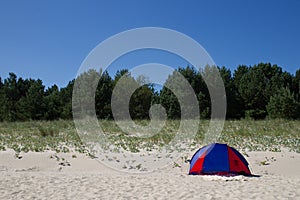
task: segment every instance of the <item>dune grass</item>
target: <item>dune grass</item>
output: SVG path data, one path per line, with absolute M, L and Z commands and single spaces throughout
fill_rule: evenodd
M 252 151 L 269 151 L 278 152 L 283 147 L 295 152 L 300 153 L 300 121 L 280 120 L 263 120 L 259 121 L 245 120 L 239 121 L 226 121 L 224 129 L 222 134 L 219 140 L 230 145 L 240 149 Z
M 68 152 L 74 149 L 76 151 L 84 153 L 88 152 L 88 151 L 81 141 L 75 129 L 72 121 L 58 120 L 60 121 L 41 121 L 19 122 L 4 122 L 0 123 L 0 149 L 4 150 L 7 148 L 15 150 L 17 152 L 26 152 L 31 151 L 40 152 L 48 150 L 53 150 L 57 152 Z
M 41 121 L 19 122 L 4 122 L 0 123 L 0 150 L 13 149 L 17 152 L 26 152 L 31 151 L 40 152 L 48 150 L 53 150 L 57 152 L 65 152 L 76 151 L 82 153 L 90 154 L 89 150 L 81 141 L 76 131 L 73 121 L 57 120 L 59 121 Z M 263 120 L 259 121 L 245 120 L 239 120 L 237 121 L 226 121 L 221 135 L 216 142 L 226 143 L 240 150 L 257 151 L 280 151 L 283 147 L 300 154 L 300 121 L 280 120 Z M 175 135 L 179 126 L 180 120 L 171 120 L 167 121 L 166 125 L 159 134 L 149 137 L 144 138 L 129 136 L 121 131 L 114 121 L 104 120 L 100 120 L 101 127 L 110 140 L 116 145 L 133 152 L 137 152 L 143 149 L 149 151 L 158 146 L 162 146 L 169 142 Z M 193 143 L 195 147 L 202 142 L 209 123 L 208 119 L 200 122 L 200 126 Z M 136 121 L 141 125 L 148 125 L 148 120 Z

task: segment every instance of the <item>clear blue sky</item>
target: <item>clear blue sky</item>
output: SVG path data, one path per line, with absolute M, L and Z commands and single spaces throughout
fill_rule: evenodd
M 149 26 L 170 28 L 181 32 L 193 38 L 203 46 L 219 66 L 225 66 L 233 70 L 240 64 L 254 65 L 260 62 L 269 62 L 277 64 L 287 71 L 293 73 L 300 68 L 300 0 L 232 0 L 224 1 L 208 0 L 204 1 L 198 0 L 193 1 L 159 0 L 124 0 L 117 1 L 109 0 L 105 1 L 99 0 L 28 0 L 24 1 L 6 0 L 0 0 L 0 76 L 5 79 L 10 71 L 24 78 L 30 77 L 42 79 L 46 86 L 56 84 L 62 88 L 74 78 L 80 65 L 89 52 L 102 41 L 115 34 L 130 29 Z M 123 67 L 131 68 L 129 60 Z

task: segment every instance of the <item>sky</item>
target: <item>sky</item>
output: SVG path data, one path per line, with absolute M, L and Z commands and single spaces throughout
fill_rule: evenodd
M 161 27 L 176 30 L 192 38 L 204 47 L 217 65 L 229 67 L 233 73 L 239 64 L 254 65 L 260 62 L 269 62 L 280 65 L 285 71 L 293 73 L 300 68 L 300 1 L 296 0 L 216 0 L 188 0 L 184 1 L 168 0 L 118 0 L 41 0 L 0 0 L 0 77 L 6 78 L 9 72 L 13 72 L 19 77 L 41 79 L 46 87 L 56 84 L 60 87 L 65 87 L 69 81 L 76 77 L 77 72 L 81 64 L 89 53 L 100 43 L 111 36 L 130 29 L 145 27 Z M 122 58 L 111 67 L 111 73 L 118 68 L 130 68 L 137 64 L 141 64 L 149 62 L 155 62 L 172 65 L 172 68 L 187 64 L 184 60 L 177 59 L 172 55 L 163 55 L 148 51 L 134 57 Z

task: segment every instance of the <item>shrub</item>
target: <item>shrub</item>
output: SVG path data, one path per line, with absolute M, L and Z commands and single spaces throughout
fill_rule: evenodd
M 294 96 L 290 91 L 288 88 L 281 88 L 276 94 L 271 97 L 267 107 L 268 116 L 271 118 L 281 118 L 294 119 L 298 117 L 299 117 L 299 106 L 300 108 L 299 102 L 297 102 Z

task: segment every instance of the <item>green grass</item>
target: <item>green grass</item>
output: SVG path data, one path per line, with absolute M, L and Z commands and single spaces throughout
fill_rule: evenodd
M 76 151 L 84 153 L 88 152 L 86 148 L 81 141 L 77 134 L 72 121 L 66 121 L 61 120 L 57 121 L 42 121 L 20 122 L 6 122 L 0 123 L 0 149 L 4 150 L 7 148 L 13 149 L 17 152 L 25 152 L 32 151 L 39 152 L 47 150 L 53 150 L 57 152 L 68 152 L 73 149 Z
M 13 149 L 17 152 L 26 152 L 31 151 L 40 152 L 48 150 L 53 150 L 57 152 L 68 152 L 75 151 L 91 155 L 86 146 L 81 141 L 76 131 L 73 121 L 57 120 L 59 121 L 41 121 L 19 122 L 4 122 L 0 123 L 0 150 Z M 300 121 L 278 120 L 265 120 L 259 121 L 243 120 L 237 121 L 226 121 L 222 133 L 217 142 L 226 143 L 240 150 L 257 151 L 280 151 L 282 147 L 288 148 L 290 150 L 300 153 Z M 160 133 L 150 137 L 143 138 L 132 136 L 122 132 L 119 128 L 113 121 L 105 120 L 99 120 L 101 127 L 109 139 L 113 142 L 115 146 L 134 152 L 139 152 L 141 148 L 150 151 L 164 145 L 172 140 L 178 129 L 180 120 L 168 120 L 165 126 Z M 193 142 L 194 146 L 198 147 L 202 142 L 209 123 L 209 120 L 200 122 L 199 130 Z M 147 125 L 148 121 L 143 120 L 136 122 L 141 125 Z
M 280 151 L 282 146 L 290 150 L 295 152 L 300 153 L 300 121 L 278 120 L 265 120 L 259 121 L 243 120 L 241 121 L 226 121 L 224 130 L 219 140 L 226 143 L 239 149 L 247 149 L 251 151 L 265 151 L 267 150 L 271 151 L 276 152 Z

